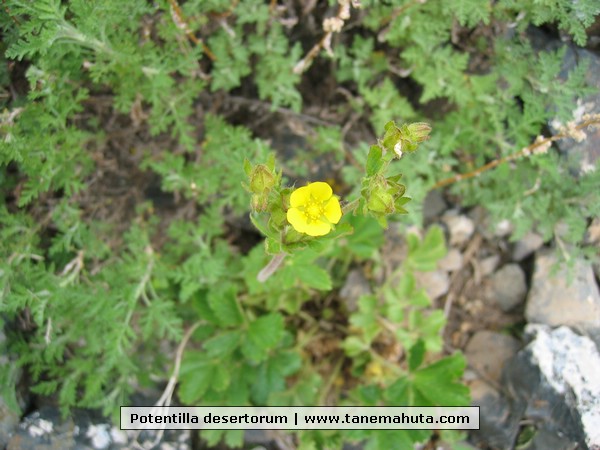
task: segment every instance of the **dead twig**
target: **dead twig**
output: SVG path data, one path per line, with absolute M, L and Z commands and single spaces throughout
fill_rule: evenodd
M 593 115 L 585 115 L 582 122 L 578 124 L 570 123 L 563 127 L 558 134 L 548 137 L 538 136 L 533 143 L 514 154 L 494 160 L 468 173 L 455 175 L 451 177 L 441 180 L 434 184 L 431 190 L 439 188 L 467 179 L 473 178 L 504 163 L 519 159 L 519 158 L 534 155 L 547 153 L 548 150 L 553 142 L 566 138 L 572 138 L 580 142 L 587 137 L 583 131 L 587 127 L 600 125 L 600 114 Z
M 334 33 L 339 33 L 342 29 L 345 23 L 350 17 L 350 12 L 351 4 L 355 7 L 359 6 L 358 2 L 352 2 L 349 0 L 338 0 L 339 5 L 337 15 L 333 17 L 326 18 L 323 22 L 323 29 L 325 33 L 323 36 L 299 62 L 295 66 L 293 70 L 293 74 L 300 74 L 306 71 L 310 66 L 312 62 L 319 52 L 324 49 L 331 55 L 333 54 L 331 47 L 331 40 Z
M 176 0 L 169 0 L 171 14 L 173 21 L 178 29 L 182 30 L 186 35 L 190 41 L 191 41 L 196 45 L 200 45 L 206 55 L 211 61 L 215 61 L 217 58 L 201 39 L 197 38 L 190 28 L 188 23 L 182 11 L 180 6 Z
M 162 409 L 170 406 L 175 387 L 178 381 L 179 374 L 184 351 L 187 344 L 192 335 L 197 328 L 205 322 L 199 321 L 192 325 L 186 332 L 177 349 L 176 354 L 173 372 L 163 393 L 157 402 L 155 403 L 153 413 L 158 415 Z M 153 442 L 151 443 L 149 448 L 154 448 L 161 440 L 165 430 L 164 425 L 157 433 Z M 145 449 L 137 441 L 140 432 L 138 432 L 134 441 L 134 445 L 138 448 Z

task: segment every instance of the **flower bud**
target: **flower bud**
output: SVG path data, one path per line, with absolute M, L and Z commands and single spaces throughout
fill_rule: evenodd
M 268 193 L 276 184 L 276 177 L 266 165 L 260 164 L 255 166 L 250 177 L 250 189 L 253 193 L 258 194 Z
M 252 209 L 256 212 L 262 212 L 266 210 L 267 209 L 268 201 L 268 192 L 265 193 L 257 194 L 252 195 L 251 201 L 251 205 Z
M 429 135 L 432 129 L 430 125 L 422 122 L 412 123 L 407 126 L 408 136 L 406 136 L 411 142 L 419 143 L 429 139 Z
M 367 205 L 369 210 L 379 213 L 390 214 L 394 212 L 394 200 L 392 195 L 386 191 L 384 187 L 377 186 L 370 193 Z

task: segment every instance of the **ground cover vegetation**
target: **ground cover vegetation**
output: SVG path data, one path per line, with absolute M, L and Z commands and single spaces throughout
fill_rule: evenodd
M 441 336 L 446 317 L 415 284 L 415 272 L 432 270 L 446 251 L 443 230 L 434 226 L 421 235 L 406 233 L 407 251 L 402 263 L 386 279 L 377 278 L 385 227 L 421 224 L 421 206 L 427 191 L 446 185 L 463 206 L 484 205 L 496 222 L 507 218 L 515 225 L 515 239 L 534 228 L 549 241 L 559 229 L 563 254 L 587 252 L 582 238 L 589 218 L 600 216 L 600 170 L 574 174 L 561 164 L 547 125 L 552 118 L 564 124 L 561 136 L 580 137 L 598 118 L 577 116 L 576 98 L 587 94 L 584 62 L 567 73 L 561 68 L 565 50 L 535 49 L 530 35 L 533 27 L 563 38 L 568 45 L 585 46 L 586 30 L 599 12 L 596 0 L 491 1 L 487 0 L 293 1 L 147 0 L 116 1 L 2 0 L 2 60 L 0 64 L 0 319 L 8 338 L 1 344 L 12 363 L 0 366 L 1 393 L 13 408 L 20 408 L 16 379 L 25 380 L 37 395 L 55 396 L 66 415 L 73 406 L 96 408 L 114 416 L 136 390 L 150 385 L 166 389 L 159 403 L 179 402 L 192 405 L 466 405 L 469 391 L 459 382 L 466 363 L 460 353 L 446 353 Z M 366 441 L 369 449 L 405 448 L 432 438 L 431 431 L 353 431 L 299 432 L 289 438 L 301 449 L 340 448 L 345 441 Z M 373 274 L 371 294 L 361 296 L 357 305 L 346 305 L 337 295 L 351 267 L 363 265 Z M 213 431 L 202 434 L 211 446 L 222 440 L 232 447 L 243 444 L 242 431 Z M 492 161 L 501 161 L 493 170 L 475 171 Z

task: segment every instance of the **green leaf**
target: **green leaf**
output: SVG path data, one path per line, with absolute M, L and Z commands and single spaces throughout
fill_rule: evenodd
M 437 262 L 440 259 L 446 254 L 446 250 L 444 236 L 442 229 L 437 226 L 431 226 L 422 241 L 415 235 L 411 233 L 407 237 L 409 248 L 406 263 L 407 267 L 420 271 L 430 271 L 435 270 Z
M 413 372 L 420 366 L 423 360 L 425 353 L 425 344 L 423 340 L 419 339 L 409 350 L 408 362 L 409 366 L 409 371 Z
M 366 172 L 367 176 L 372 176 L 376 174 L 380 170 L 383 165 L 382 156 L 382 149 L 378 145 L 374 145 L 370 147 L 367 159 L 366 166 Z
M 373 257 L 374 253 L 380 248 L 384 240 L 384 235 L 383 231 L 375 219 L 369 217 L 357 216 L 350 216 L 348 220 L 350 224 L 354 227 L 354 233 L 347 237 L 347 248 L 359 257 L 364 259 Z
M 215 314 L 222 326 L 233 326 L 240 325 L 243 321 L 243 317 L 237 302 L 237 293 L 234 286 L 227 286 L 229 287 L 215 289 L 211 290 L 208 295 L 208 303 Z
M 269 399 L 272 394 L 280 392 L 284 390 L 286 385 L 285 382 L 286 377 L 295 373 L 301 368 L 302 360 L 299 354 L 295 352 L 288 351 L 278 353 L 267 360 L 260 365 L 255 381 L 252 387 L 252 396 L 254 401 L 259 404 L 263 404 L 270 403 Z
M 365 450 L 388 450 L 396 448 L 397 449 L 413 449 L 415 444 L 407 430 L 378 430 L 371 432 L 372 436 L 368 441 Z
M 179 380 L 179 388 L 178 395 L 182 402 L 189 405 L 192 405 L 199 402 L 212 383 L 213 377 L 215 373 L 213 363 L 204 354 L 190 351 L 185 353 L 181 368 Z
M 329 273 L 314 263 L 318 256 L 317 252 L 311 249 L 307 249 L 297 253 L 288 259 L 278 275 L 284 284 L 289 287 L 294 286 L 296 280 L 300 280 L 309 287 L 326 291 L 331 290 L 332 286 L 332 282 Z
M 218 392 L 222 392 L 228 388 L 230 384 L 232 375 L 231 365 L 222 362 L 213 366 L 214 372 L 212 379 L 211 388 Z
M 236 448 L 237 447 L 241 447 L 243 443 L 244 434 L 244 430 L 226 430 L 224 434 L 224 440 L 226 444 L 230 447 Z
M 283 336 L 284 326 L 284 320 L 282 315 L 277 313 L 271 313 L 252 322 L 249 327 L 245 339 L 242 344 L 242 351 L 246 357 L 253 361 L 259 362 L 265 359 L 269 350 L 273 349 L 279 342 Z
M 227 331 L 216 335 L 205 342 L 203 346 L 209 357 L 220 357 L 224 358 L 227 356 L 237 348 L 240 342 L 242 333 L 239 329 L 234 331 Z
M 369 344 L 365 342 L 360 338 L 355 336 L 349 336 L 342 342 L 341 346 L 349 357 L 354 357 L 365 351 L 369 350 Z
M 386 389 L 384 396 L 387 402 L 395 405 L 410 406 L 465 406 L 469 404 L 469 391 L 467 387 L 459 382 L 466 365 L 465 359 L 461 354 L 457 353 L 413 372 L 411 376 L 402 377 Z
M 332 290 L 332 281 L 328 272 L 316 265 L 301 265 L 295 267 L 295 271 L 299 279 L 303 281 L 308 286 L 319 290 L 328 291 Z
M 351 324 L 361 329 L 364 335 L 366 341 L 370 343 L 379 333 L 381 330 L 381 326 L 377 320 L 378 300 L 374 295 L 365 295 L 360 297 L 358 303 L 359 311 L 351 315 L 350 320 Z
M 469 404 L 469 389 L 464 385 L 454 380 L 459 380 L 466 366 L 466 362 L 464 357 L 460 352 L 420 369 L 414 373 L 414 387 L 422 393 L 422 395 L 430 401 L 432 405 L 451 406 L 465 406 Z

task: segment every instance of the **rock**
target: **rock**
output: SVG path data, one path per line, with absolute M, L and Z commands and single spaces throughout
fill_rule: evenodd
M 24 418 L 15 434 L 13 435 L 6 448 L 8 450 L 53 450 L 57 449 L 66 450 L 75 449 L 75 442 L 74 435 L 76 426 L 71 419 L 65 421 L 61 420 L 59 412 L 57 408 L 52 408 L 46 407 L 38 411 L 34 412 Z
M 465 349 L 465 356 L 470 366 L 485 380 L 499 383 L 501 376 L 502 370 L 506 362 L 516 354 L 520 346 L 519 341 L 508 335 L 486 330 L 482 330 L 475 333 L 469 341 Z
M 17 429 L 20 419 L 19 415 L 15 412 L 11 410 L 5 402 L 1 395 L 0 397 L 0 448 L 5 448 L 7 445 L 11 437 Z
M 447 273 L 441 269 L 429 272 L 416 272 L 415 277 L 418 287 L 425 289 L 430 299 L 435 300 L 448 292 L 449 286 L 449 278 Z
M 543 238 L 535 232 L 529 232 L 515 243 L 512 254 L 512 260 L 519 262 L 526 258 L 533 253 L 539 249 L 544 243 Z
M 425 198 L 423 202 L 423 206 L 422 213 L 424 221 L 429 221 L 438 217 L 446 210 L 447 206 L 442 193 L 439 189 L 434 189 L 436 190 L 429 191 Z
M 584 242 L 589 245 L 600 245 L 600 218 L 594 218 L 589 226 L 586 231 L 586 236 L 585 234 Z
M 492 448 L 505 449 L 512 448 L 519 430 L 519 425 L 521 412 L 511 413 L 511 406 L 507 399 L 491 386 L 482 380 L 475 380 L 470 386 L 472 402 L 471 405 L 480 407 L 480 426 L 479 430 L 473 430 L 471 434 L 471 439 L 478 447 L 485 448 L 491 447 Z
M 546 450 L 550 449 L 555 450 L 572 450 L 578 447 L 577 443 L 558 433 L 543 429 L 536 430 L 531 442 L 522 446 L 518 446 L 519 450 Z
M 514 226 L 512 224 L 509 220 L 505 219 L 505 220 L 500 221 L 496 226 L 494 230 L 494 236 L 497 237 L 501 238 L 509 236 L 513 231 L 514 230 Z
M 63 420 L 58 409 L 51 406 L 45 406 L 27 416 L 20 424 L 17 431 L 8 443 L 7 450 L 124 450 L 134 448 L 151 448 L 149 444 L 154 441 L 157 431 L 153 430 L 145 430 L 138 434 L 134 431 L 122 431 L 95 411 L 78 409 L 72 411 L 70 418 Z M 165 430 L 162 438 L 154 448 L 165 450 L 191 450 L 191 435 L 189 430 Z
M 560 327 L 554 330 L 546 325 L 531 325 L 526 326 L 526 333 L 533 336 L 532 342 L 514 358 L 504 374 L 509 390 L 514 393 L 518 402 L 525 402 L 527 406 L 525 413 L 526 418 L 535 422 L 537 428 L 560 434 L 582 446 L 600 445 L 600 379 L 597 375 L 600 371 L 600 353 L 591 339 L 576 334 L 568 327 Z
M 352 312 L 357 310 L 358 300 L 361 296 L 371 294 L 371 288 L 368 281 L 361 270 L 357 269 L 354 269 L 349 272 L 345 282 L 340 291 L 340 296 L 346 303 L 349 311 Z
M 12 410 L 7 403 L 6 399 L 0 395 L 0 449 L 5 448 L 9 441 L 12 435 L 16 430 L 20 420 L 19 414 Z M 6 365 L 11 363 L 7 355 L 1 353 L 4 348 L 6 340 L 6 336 L 2 328 L 2 320 L 0 317 L 0 364 L 2 365 Z
M 550 253 L 543 253 L 536 256 L 535 268 L 531 288 L 528 296 L 525 314 L 528 322 L 558 326 L 565 325 L 583 329 L 589 332 L 597 333 L 600 329 L 600 293 L 594 277 L 593 271 L 590 265 L 581 260 L 575 261 L 572 276 L 572 282 L 568 284 L 569 275 L 568 268 L 562 265 L 553 276 L 551 272 L 554 265 L 558 263 L 556 257 Z
M 474 221 L 465 215 L 446 215 L 443 219 L 448 228 L 450 237 L 450 245 L 460 247 L 464 245 L 470 239 L 475 229 Z
M 459 250 L 455 248 L 451 248 L 448 252 L 445 257 L 438 261 L 437 265 L 439 269 L 443 270 L 447 272 L 453 272 L 458 270 L 462 268 L 463 261 L 463 257 Z
M 525 280 L 525 274 L 519 265 L 515 264 L 508 264 L 492 275 L 490 287 L 491 289 L 490 295 L 492 300 L 505 312 L 509 312 L 521 304 L 525 299 L 527 292 L 527 288 Z
M 500 261 L 499 255 L 495 254 L 481 260 L 479 263 L 479 267 L 481 271 L 481 276 L 486 276 L 492 274 L 497 267 Z
M 577 99 L 577 106 L 573 111 L 573 119 L 578 120 L 585 114 L 600 113 L 600 59 L 596 54 L 574 46 L 567 46 L 560 78 L 566 78 L 567 73 L 584 62 L 588 63 L 585 80 L 589 86 L 595 88 L 595 92 L 583 98 Z M 596 127 L 584 130 L 586 137 L 580 142 L 574 139 L 562 139 L 556 142 L 560 151 L 567 155 L 568 164 L 577 176 L 595 170 L 596 163 L 600 157 L 600 128 Z M 556 119 L 549 122 L 553 132 L 559 132 L 562 124 Z M 547 46 L 553 49 L 564 47 L 563 43 L 554 41 Z

